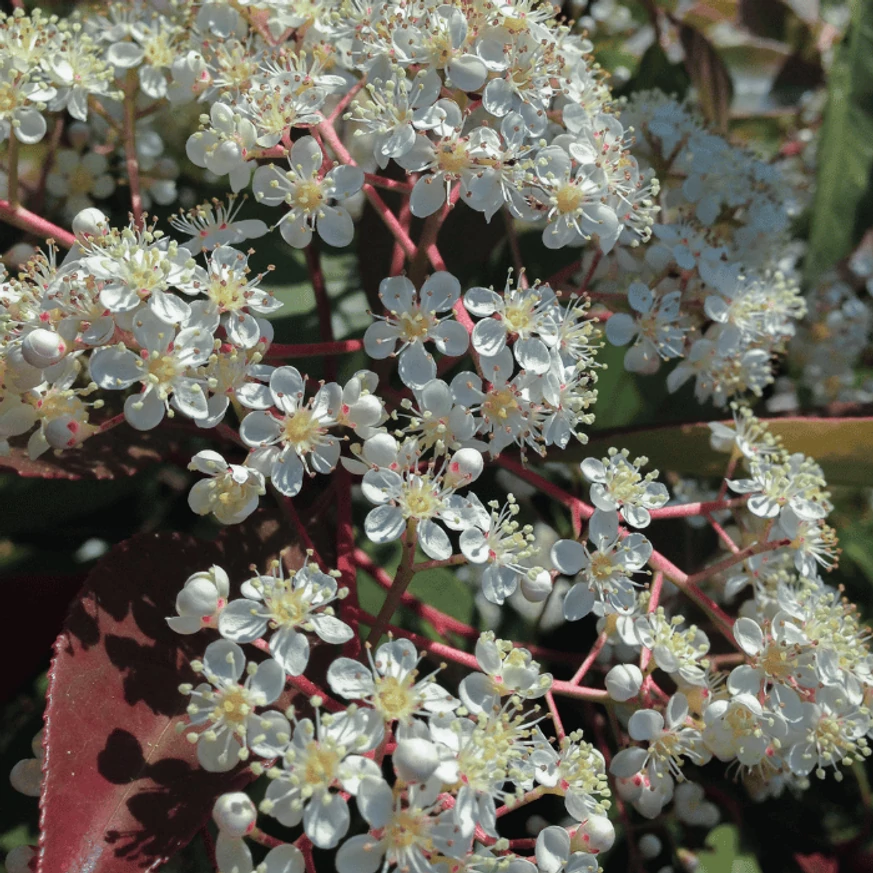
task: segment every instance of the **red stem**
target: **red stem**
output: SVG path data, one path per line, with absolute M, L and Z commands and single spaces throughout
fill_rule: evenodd
M 363 349 L 363 341 L 356 339 L 349 339 L 335 341 L 298 344 L 272 344 L 267 351 L 265 359 L 301 358 L 323 356 L 329 356 L 354 352 Z
M 0 220 L 45 239 L 52 239 L 60 245 L 68 249 L 73 247 L 76 243 L 76 238 L 72 233 L 52 223 L 21 206 L 13 207 L 8 201 L 0 199 Z

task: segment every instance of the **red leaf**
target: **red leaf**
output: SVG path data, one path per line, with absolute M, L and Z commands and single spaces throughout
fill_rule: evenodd
M 164 431 L 140 433 L 123 424 L 104 433 L 97 434 L 84 442 L 80 448 L 67 450 L 56 454 L 50 450 L 34 461 L 30 459 L 25 448 L 13 447 L 8 455 L 0 456 L 0 467 L 11 470 L 26 478 L 89 479 L 110 479 L 130 476 L 157 462 L 165 462 L 178 452 L 178 439 Z
M 211 775 L 197 765 L 195 748 L 175 729 L 184 719 L 187 698 L 178 692 L 178 684 L 196 679 L 187 665 L 191 658 L 200 656 L 207 643 L 206 634 L 182 638 L 167 627 L 165 617 L 174 614 L 175 597 L 188 575 L 219 562 L 237 583 L 246 577 L 250 563 L 262 564 L 289 542 L 277 520 L 258 512 L 247 525 L 232 528 L 227 544 L 199 542 L 190 537 L 164 533 L 137 536 L 114 548 L 92 572 L 55 645 L 47 702 L 39 868 L 40 873 L 119 873 L 158 867 L 189 841 L 208 818 L 215 796 L 243 785 L 250 778 L 245 770 Z M 298 549 L 287 562 L 298 567 L 303 561 Z
M 696 89 L 702 113 L 720 133 L 727 133 L 728 127 L 730 105 L 733 93 L 733 86 L 729 71 L 712 43 L 699 31 L 683 23 L 679 30 L 680 39 L 685 52 L 685 65 L 692 82 Z
M 796 853 L 793 858 L 804 873 L 838 873 L 839 867 L 838 861 L 834 858 L 818 853 L 807 855 Z

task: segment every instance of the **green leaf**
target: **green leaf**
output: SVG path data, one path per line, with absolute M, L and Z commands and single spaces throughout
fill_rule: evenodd
M 706 848 L 697 855 L 700 864 L 696 868 L 696 873 L 761 873 L 761 869 L 753 854 L 741 852 L 739 832 L 736 826 L 732 824 L 722 824 L 710 832 L 705 841 Z
M 682 100 L 686 95 L 691 83 L 689 76 L 683 64 L 670 61 L 657 39 L 644 53 L 641 58 L 636 73 L 625 88 L 619 90 L 622 95 L 629 94 L 639 90 L 657 88 Z
M 855 0 L 850 28 L 831 69 L 828 99 L 819 149 L 819 162 L 811 233 L 805 267 L 807 280 L 811 280 L 849 254 L 864 228 L 858 228 L 859 213 L 870 194 L 870 179 L 873 168 L 873 0 Z
M 728 455 L 710 448 L 710 429 L 706 423 L 685 424 L 617 430 L 592 435 L 587 445 L 572 446 L 563 452 L 550 453 L 549 460 L 570 463 L 578 462 L 587 457 L 604 457 L 611 446 L 628 449 L 631 455 L 648 456 L 651 466 L 663 472 L 670 471 L 699 476 L 721 476 L 727 464 Z M 873 485 L 873 418 L 808 418 L 774 418 L 767 422 L 772 433 L 780 437 L 788 452 L 802 452 L 820 463 L 829 484 Z

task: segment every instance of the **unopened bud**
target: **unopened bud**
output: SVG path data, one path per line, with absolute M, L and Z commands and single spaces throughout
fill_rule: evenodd
M 395 770 L 399 778 L 406 782 L 413 783 L 426 782 L 433 774 L 439 765 L 439 757 L 436 745 L 429 741 L 419 738 L 400 739 L 396 747 L 392 758 Z
M 217 826 L 223 835 L 234 838 L 240 838 L 250 833 L 254 829 L 257 818 L 257 809 L 248 795 L 242 792 L 235 792 L 222 795 L 216 801 L 213 808 L 213 818 Z
M 614 666 L 606 675 L 605 682 L 610 697 L 616 701 L 623 702 L 635 697 L 639 692 L 644 678 L 639 668 L 633 664 Z
M 571 845 L 575 851 L 589 852 L 595 854 L 609 850 L 615 842 L 615 831 L 613 825 L 607 817 L 599 815 L 591 815 L 587 820 L 583 822 L 574 835 Z
M 446 484 L 452 487 L 467 485 L 479 478 L 484 467 L 482 455 L 476 449 L 464 448 L 455 452 L 450 461 L 446 473 Z
M 88 434 L 88 430 L 80 421 L 69 415 L 62 415 L 48 422 L 43 430 L 46 440 L 52 448 L 61 450 L 73 448 L 79 445 Z
M 522 577 L 520 587 L 523 597 L 530 602 L 537 603 L 544 601 L 552 591 L 552 582 L 550 573 L 544 569 L 532 579 L 526 576 Z
M 35 758 L 22 759 L 15 764 L 10 773 L 10 783 L 15 790 L 28 796 L 39 797 L 42 777 L 42 762 Z
M 67 353 L 67 344 L 60 335 L 54 331 L 42 328 L 38 328 L 25 336 L 22 342 L 22 353 L 25 361 L 32 366 L 40 369 L 44 369 L 60 361 Z
M 91 236 L 102 236 L 109 225 L 109 219 L 101 210 L 95 207 L 91 207 L 82 210 L 73 218 L 72 225 L 73 232 L 77 237 L 84 238 Z
M 27 845 L 23 845 L 11 849 L 6 855 L 4 862 L 7 873 L 32 873 L 36 868 L 36 860 L 37 854 L 34 847 Z
M 643 835 L 640 839 L 638 844 L 640 853 L 645 860 L 652 860 L 660 855 L 663 847 L 660 839 L 654 834 L 649 833 Z

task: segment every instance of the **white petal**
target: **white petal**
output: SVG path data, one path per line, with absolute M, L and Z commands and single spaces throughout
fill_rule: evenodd
M 432 356 L 426 350 L 422 342 L 414 341 L 400 354 L 398 370 L 400 377 L 404 384 L 413 389 L 421 389 L 436 376 L 436 365 Z
M 346 800 L 340 794 L 326 794 L 315 798 L 306 806 L 303 819 L 305 832 L 314 845 L 322 849 L 330 849 L 335 848 L 348 831 L 350 820 L 350 814 Z
M 452 556 L 452 547 L 448 536 L 442 528 L 430 519 L 420 521 L 418 529 L 419 544 L 424 552 L 431 558 L 435 560 L 445 560 Z
M 317 230 L 322 239 L 331 246 L 338 247 L 343 247 L 351 243 L 354 236 L 354 224 L 350 214 L 345 208 L 324 206 L 317 222 Z

